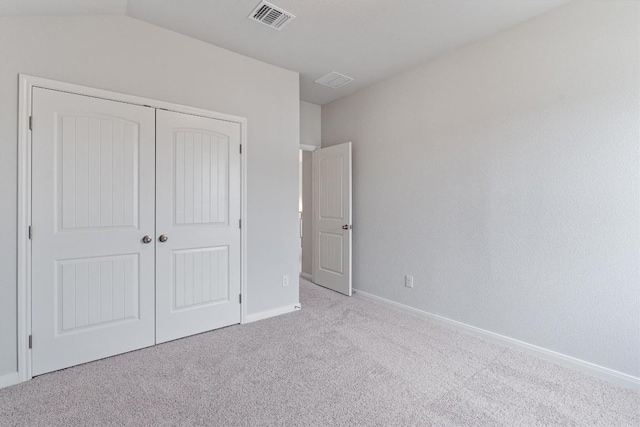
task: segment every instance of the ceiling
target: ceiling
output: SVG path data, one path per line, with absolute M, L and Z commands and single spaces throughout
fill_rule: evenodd
M 127 0 L 0 0 L 0 16 L 35 16 L 66 15 L 70 16 L 87 15 L 122 15 L 126 14 L 127 4 Z
M 260 0 L 0 0 L 0 16 L 49 15 L 127 15 L 299 73 L 302 100 L 322 105 L 352 93 L 375 82 L 455 48 L 510 27 L 565 4 L 570 0 L 273 0 L 269 1 L 295 15 L 296 19 L 280 32 L 247 18 Z M 355 78 L 354 82 L 337 89 L 326 88 L 313 82 L 332 70 Z

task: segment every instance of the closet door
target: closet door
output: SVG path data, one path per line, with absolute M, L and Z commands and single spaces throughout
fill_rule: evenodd
M 32 171 L 32 294 L 33 374 L 37 375 L 151 345 L 155 342 L 154 276 L 155 109 L 39 88 L 33 89 Z
M 156 315 L 157 321 L 156 338 L 158 343 L 226 326 L 240 322 L 240 231 L 239 226 L 241 197 L 240 170 L 240 124 L 161 110 L 157 110 L 157 142 L 156 165 L 157 176 L 156 215 Z

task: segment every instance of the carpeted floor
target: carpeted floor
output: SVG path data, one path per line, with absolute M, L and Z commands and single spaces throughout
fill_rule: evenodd
M 120 425 L 143 426 L 232 426 L 239 425 L 334 426 L 357 425 L 395 426 L 500 425 L 575 425 L 640 426 L 640 394 L 456 330 L 356 297 L 348 298 L 301 280 L 301 311 L 242 326 L 234 326 L 48 374 L 19 385 L 0 390 L 0 425 L 59 426 Z

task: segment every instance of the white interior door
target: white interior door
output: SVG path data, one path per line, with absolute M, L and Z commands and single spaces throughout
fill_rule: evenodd
M 351 241 L 352 230 L 351 217 L 352 177 L 351 170 L 351 142 L 313 151 L 313 227 L 314 231 L 313 276 L 315 283 L 341 293 L 352 296 Z
M 156 339 L 158 343 L 226 326 L 240 322 L 240 223 L 241 213 L 240 124 L 168 111 L 157 110 L 157 161 L 156 268 L 156 297 L 157 319 Z
M 154 245 L 143 243 L 143 236 L 153 236 L 155 211 L 154 145 L 155 131 L 154 109 L 45 89 L 33 88 L 32 177 L 32 333 L 33 337 L 32 366 L 35 375 L 98 359 L 154 344 Z

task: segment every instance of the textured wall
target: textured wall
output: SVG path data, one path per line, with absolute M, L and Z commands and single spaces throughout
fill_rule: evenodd
M 298 286 L 282 287 L 282 275 L 287 274 L 294 279 L 298 273 L 298 223 L 297 216 L 299 124 L 299 75 L 127 17 L 49 18 L 0 18 L 0 236 L 0 376 L 16 371 L 16 225 L 18 72 L 207 109 L 248 118 L 248 296 L 248 314 L 298 304 Z
M 354 160 L 354 285 L 357 289 L 629 374 L 640 376 L 640 63 L 640 3 L 627 1 L 580 1 L 445 55 L 322 108 L 322 146 L 353 141 Z M 404 274 L 415 275 L 415 289 L 404 288 Z

